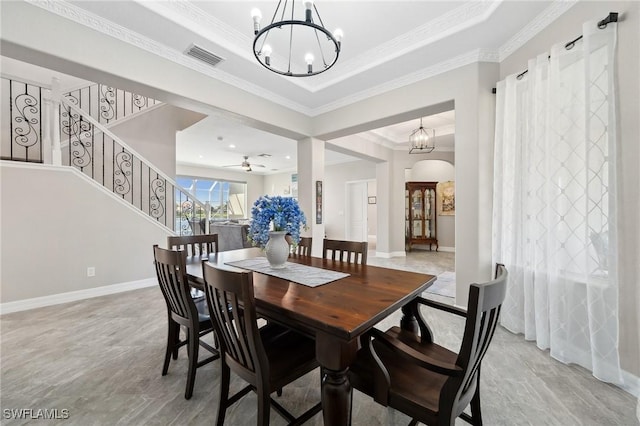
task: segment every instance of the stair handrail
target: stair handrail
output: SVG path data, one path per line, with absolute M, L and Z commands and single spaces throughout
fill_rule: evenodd
M 135 156 L 144 163 L 158 175 L 162 177 L 167 182 L 192 199 L 193 203 L 204 210 L 207 215 L 207 219 L 209 219 L 210 213 L 207 203 L 203 203 L 197 199 L 195 195 L 188 190 L 182 187 L 172 178 L 166 174 L 158 167 L 112 132 L 107 128 L 85 112 L 68 101 L 65 97 L 61 97 L 60 100 L 61 104 L 80 116 L 100 131 L 116 142 L 124 148 L 131 154 Z

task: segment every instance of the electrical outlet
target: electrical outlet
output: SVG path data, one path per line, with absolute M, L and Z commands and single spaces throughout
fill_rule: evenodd
M 94 277 L 96 272 L 95 271 L 95 267 L 88 267 L 87 270 L 87 277 Z

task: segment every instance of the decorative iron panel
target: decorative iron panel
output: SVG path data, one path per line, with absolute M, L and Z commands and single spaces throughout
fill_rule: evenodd
M 94 84 L 67 93 L 63 96 L 71 103 L 87 113 L 101 124 L 108 124 L 124 118 L 160 103 L 159 101 L 142 95 L 115 88 L 107 85 L 99 84 Z
M 43 145 L 42 141 L 43 131 L 42 118 L 43 114 L 42 107 L 43 95 L 48 94 L 48 89 L 39 86 L 2 77 L 1 82 L 2 133 L 0 155 L 2 159 L 18 161 L 43 163 Z
M 148 164 L 121 141 L 107 130 L 76 108 L 72 108 L 65 99 L 61 107 L 61 133 L 68 138 L 69 142 L 63 149 L 63 163 L 76 168 L 124 200 L 162 224 L 172 229 L 180 235 L 192 235 L 191 225 L 196 207 L 203 208 L 206 207 L 173 181 L 164 176 L 160 171 Z

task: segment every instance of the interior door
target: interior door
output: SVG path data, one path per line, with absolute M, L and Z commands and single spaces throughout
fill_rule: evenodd
M 367 182 L 348 182 L 346 185 L 346 228 L 345 232 L 346 240 L 357 241 L 367 241 Z

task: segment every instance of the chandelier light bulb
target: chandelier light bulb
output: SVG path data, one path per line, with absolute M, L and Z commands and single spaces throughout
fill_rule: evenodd
M 343 31 L 340 29 L 336 29 L 333 34 L 334 37 L 339 44 L 341 43 L 342 39 L 344 36 Z
M 308 52 L 305 56 L 305 62 L 309 65 L 313 64 L 314 59 L 315 59 L 313 54 L 309 53 Z
M 304 58 L 307 65 L 308 70 L 307 71 L 310 75 L 313 71 L 312 66 L 313 66 L 313 62 L 315 58 L 314 58 L 313 54 L 309 53 L 307 53 Z
M 314 2 L 313 0 L 303 0 L 303 4 L 305 8 L 305 16 L 306 22 L 312 22 L 312 10 Z
M 262 52 L 265 58 L 265 64 L 269 66 L 270 66 L 270 58 L 272 53 L 272 49 L 270 45 L 266 44 L 262 47 Z
M 251 10 L 251 13 L 254 25 L 254 34 L 258 33 L 260 29 L 260 24 L 262 17 L 261 11 L 259 9 L 255 8 Z

